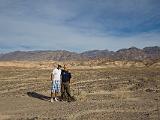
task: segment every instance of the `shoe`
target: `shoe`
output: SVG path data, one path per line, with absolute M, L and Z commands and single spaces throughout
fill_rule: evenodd
M 71 100 L 66 101 L 69 102 L 71 102 Z
M 55 101 L 59 101 L 58 100 L 55 96 Z
M 71 99 L 68 99 L 67 102 L 71 102 Z
M 51 98 L 50 102 L 53 102 L 53 98 Z

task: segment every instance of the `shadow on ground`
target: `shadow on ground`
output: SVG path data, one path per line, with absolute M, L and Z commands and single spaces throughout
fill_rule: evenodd
M 27 92 L 27 95 L 30 97 L 36 98 L 42 100 L 46 101 L 50 100 L 50 97 L 44 95 L 34 92 Z

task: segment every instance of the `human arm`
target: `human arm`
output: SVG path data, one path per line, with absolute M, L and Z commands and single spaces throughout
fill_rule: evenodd
M 51 76 L 50 77 L 52 82 L 52 80 L 53 74 L 51 72 Z
M 70 83 L 72 76 L 70 72 L 69 73 L 69 83 Z

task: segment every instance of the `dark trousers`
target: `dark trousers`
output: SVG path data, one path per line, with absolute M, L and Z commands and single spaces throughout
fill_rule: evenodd
M 62 82 L 61 87 L 61 98 L 64 100 L 70 100 L 71 98 L 70 89 L 70 85 L 69 84 L 71 83 L 67 82 Z M 67 96 L 66 97 L 66 95 L 67 95 Z

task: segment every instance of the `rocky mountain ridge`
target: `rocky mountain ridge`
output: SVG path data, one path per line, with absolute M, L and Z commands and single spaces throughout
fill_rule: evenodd
M 47 61 L 51 60 L 58 61 L 77 60 L 88 60 L 99 59 L 118 60 L 140 61 L 145 60 L 155 60 L 160 59 L 160 47 L 156 46 L 152 47 L 146 47 L 142 49 L 141 49 L 134 47 L 129 48 L 125 49 L 121 49 L 115 52 L 114 51 L 104 50 L 95 50 L 87 51 L 80 53 L 72 52 L 64 50 L 48 51 L 18 51 L 2 54 L 0 54 L 0 61 L 10 61 L 14 60 L 21 61 Z

